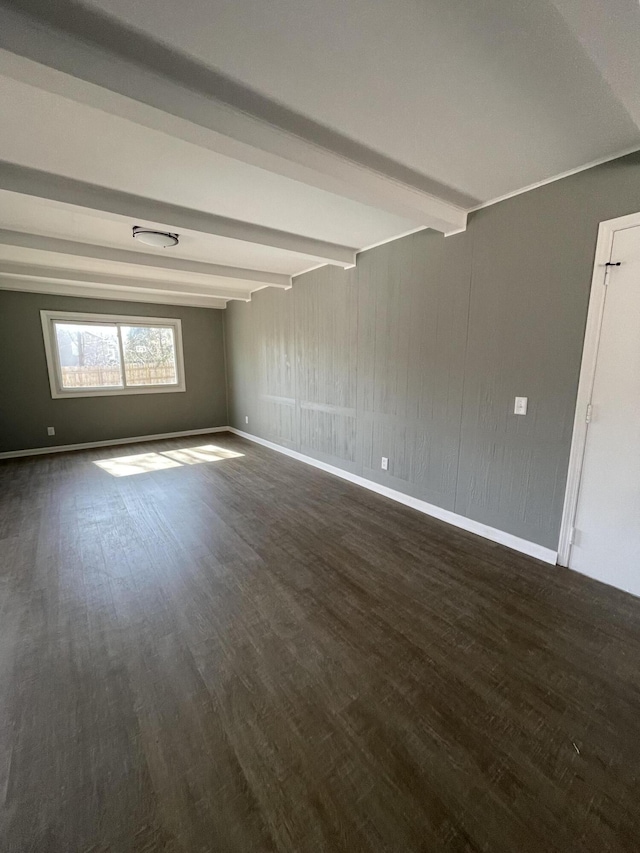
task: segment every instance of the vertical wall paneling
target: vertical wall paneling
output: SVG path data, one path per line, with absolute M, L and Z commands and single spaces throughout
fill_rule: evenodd
M 227 372 L 229 403 L 229 415 L 230 423 L 242 429 L 253 430 L 256 423 L 258 409 L 257 404 L 257 387 L 256 380 L 257 360 L 255 354 L 255 337 L 253 333 L 255 322 L 257 301 L 250 303 L 234 302 L 232 310 L 229 306 L 225 312 L 225 342 L 227 349 Z M 248 416 L 249 423 L 244 422 Z
M 555 551 L 557 545 L 598 222 L 640 210 L 640 152 L 591 169 L 473 213 L 465 233 L 446 238 L 426 230 L 360 254 L 354 271 L 323 267 L 297 278 L 291 291 L 260 290 L 249 305 L 231 303 L 226 312 L 232 425 L 431 503 Z M 512 414 L 515 395 L 530 398 L 527 417 Z M 389 471 L 381 470 L 381 457 L 389 458 Z M 243 415 L 256 412 L 247 427 Z
M 265 290 L 255 293 L 253 305 L 255 312 L 253 331 L 253 344 L 256 348 L 257 364 L 257 417 L 255 425 L 263 436 L 291 448 L 296 447 L 296 407 L 294 377 L 294 314 L 293 295 L 290 291 L 280 290 L 275 293 Z
M 294 285 L 296 366 L 299 415 L 299 451 L 353 471 L 356 463 L 357 341 L 357 287 L 355 270 L 344 271 L 334 267 L 323 267 L 300 278 Z
M 453 509 L 457 471 L 464 357 L 468 319 L 469 281 L 466 243 L 457 248 L 455 237 L 446 242 L 435 233 L 422 232 L 360 255 L 359 262 L 359 312 L 360 316 L 359 365 L 361 443 L 363 475 L 448 509 Z M 389 457 L 389 473 L 381 472 L 381 456 Z

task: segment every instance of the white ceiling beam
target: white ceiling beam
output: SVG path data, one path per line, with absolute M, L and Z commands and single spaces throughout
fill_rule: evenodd
M 38 293 L 96 299 L 103 299 L 119 301 L 138 302 L 220 309 L 226 308 L 227 301 L 224 299 L 186 294 L 179 294 L 137 290 L 133 288 L 113 288 L 77 283 L 52 282 L 48 281 L 7 276 L 0 274 L 0 290 L 8 290 L 22 292 Z
M 245 222 L 84 182 L 17 164 L 0 161 L 0 189 L 65 203 L 85 208 L 124 216 L 141 224 L 158 224 L 173 231 L 183 229 L 225 237 L 245 242 L 270 246 L 316 258 L 327 263 L 347 268 L 355 265 L 356 252 L 354 248 L 334 244 L 252 223 Z
M 479 201 L 413 170 L 246 87 L 95 10 L 69 0 L 47 3 L 36 0 L 0 0 L 0 49 L 62 73 L 56 76 L 23 63 L 12 69 L 0 63 L 3 72 L 30 82 L 221 153 L 319 188 L 411 219 L 418 224 L 449 234 L 465 230 L 467 211 Z
M 220 287 L 213 285 L 140 279 L 129 276 L 45 266 L 0 260 L 0 276 L 20 277 L 72 283 L 93 284 L 106 287 L 120 287 L 128 289 L 138 289 L 187 295 L 205 296 L 246 301 L 250 301 L 250 291 Z
M 291 276 L 283 274 L 214 264 L 173 257 L 169 257 L 165 254 L 158 256 L 139 251 L 126 250 L 5 229 L 0 229 L 0 244 L 18 248 L 24 248 L 53 253 L 136 265 L 141 267 L 204 275 L 221 278 L 255 282 L 272 287 L 287 289 L 291 288 Z

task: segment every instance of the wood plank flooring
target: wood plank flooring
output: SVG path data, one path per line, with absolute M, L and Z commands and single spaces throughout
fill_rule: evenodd
M 640 600 L 472 536 L 286 457 L 228 434 L 14 460 L 0 464 L 0 849 L 9 853 L 280 853 L 453 851 L 503 853 L 640 851 Z M 93 463 L 125 456 L 162 453 L 212 444 L 244 455 L 116 477 Z

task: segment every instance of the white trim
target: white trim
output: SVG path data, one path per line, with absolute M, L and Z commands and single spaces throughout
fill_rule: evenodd
M 614 238 L 617 231 L 640 226 L 640 212 L 602 222 L 599 225 L 581 367 L 579 381 L 566 487 L 559 542 L 558 563 L 568 568 L 570 557 L 572 532 L 576 514 L 588 428 L 586 419 L 587 407 L 591 402 L 606 295 L 606 262 L 610 262 Z
M 228 431 L 242 437 L 334 475 L 410 507 L 430 516 L 472 533 L 543 561 L 555 565 L 557 561 L 557 552 L 545 547 L 473 520 L 380 484 L 287 448 L 229 426 Z
M 93 313 L 40 310 L 46 360 L 52 399 L 72 399 L 76 398 L 166 393 L 180 393 L 186 391 L 181 320 L 177 318 L 142 317 Z M 120 352 L 123 386 L 115 388 L 102 388 L 68 389 L 63 387 L 57 340 L 52 326 L 58 321 L 87 324 L 98 323 L 115 326 L 118 330 L 118 344 Z M 171 384 L 138 386 L 126 384 L 124 359 L 119 325 L 150 326 L 154 327 L 173 328 L 177 382 Z
M 640 151 L 639 146 L 635 145 L 619 152 L 601 157 L 587 163 L 539 181 L 484 202 L 469 209 L 467 212 L 471 213 L 499 203 L 520 195 L 595 167 L 604 164 Z
M 33 448 L 14 451 L 0 452 L 0 459 L 6 459 L 71 451 L 144 442 L 184 437 L 229 431 L 228 426 L 199 429 L 131 437 L 65 445 L 54 445 L 47 447 Z
M 358 249 L 356 255 L 395 241 L 411 235 L 420 231 L 427 230 L 429 226 L 419 225 L 397 235 L 387 238 L 366 246 L 360 249 Z M 465 228 L 448 232 L 446 236 L 450 236 L 451 234 L 466 230 L 466 225 Z
M 293 278 L 297 277 L 321 268 L 328 265 L 325 263 L 319 263 L 305 269 L 299 272 L 293 274 L 292 277 Z

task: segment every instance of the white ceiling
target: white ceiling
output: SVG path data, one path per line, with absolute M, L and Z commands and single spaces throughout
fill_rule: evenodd
M 147 256 L 162 256 L 260 270 L 269 270 L 289 276 L 295 275 L 301 270 L 319 264 L 316 258 L 267 246 L 184 229 L 180 229 L 180 241 L 178 246 L 170 250 L 157 250 L 132 240 L 132 226 L 142 224 L 168 231 L 173 229 L 172 223 L 146 220 L 142 223 L 128 217 L 0 190 L 0 228 L 126 250 L 133 250 Z
M 357 247 L 386 240 L 419 224 L 280 176 L 105 112 L 5 77 L 0 80 L 0 158 L 77 179 L 196 209 L 306 235 L 331 242 Z
M 186 5 L 162 0 L 91 0 L 90 4 L 313 119 L 483 202 L 638 143 L 638 128 L 614 97 L 597 69 L 551 1 L 494 0 L 471 3 L 466 0 L 385 0 L 319 0 L 295 3 L 290 0 L 235 0 L 228 2 L 192 0 Z M 635 50 L 626 57 L 637 68 L 640 6 L 632 0 Z M 608 19 L 615 18 L 615 7 L 626 5 L 615 0 L 600 4 Z M 563 7 L 583 8 L 584 0 L 564 0 Z
M 290 286 L 290 277 L 326 261 L 348 267 L 359 250 L 427 226 L 450 234 L 465 228 L 466 210 L 586 165 L 640 147 L 640 5 L 634 0 L 542 0 L 532 3 L 492 0 L 472 4 L 458 0 L 309 0 L 300 4 L 284 0 L 187 0 L 92 0 L 81 7 L 69 0 L 47 5 L 34 0 L 0 0 L 0 217 L 0 287 L 45 288 L 65 292 L 94 290 L 131 298 L 153 295 L 220 306 L 229 298 L 245 298 L 262 286 Z M 180 246 L 159 252 L 133 242 L 130 228 L 138 223 L 180 232 Z

